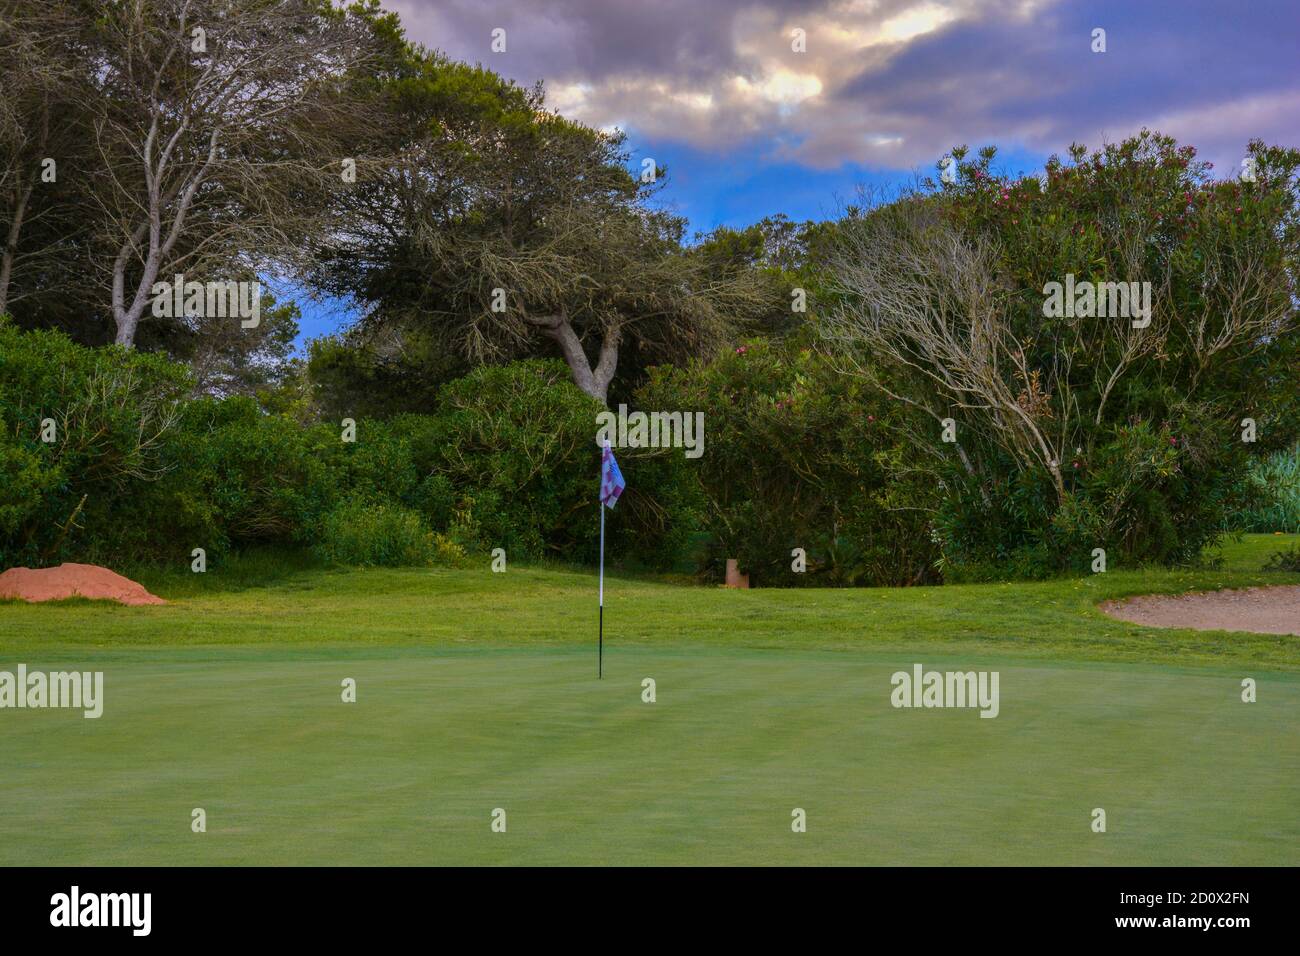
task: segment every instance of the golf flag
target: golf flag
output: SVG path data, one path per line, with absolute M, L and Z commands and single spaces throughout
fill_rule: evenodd
M 601 503 L 610 508 L 614 507 L 619 497 L 625 488 L 625 482 L 608 442 L 603 447 L 601 477 L 599 495 Z
M 603 445 L 599 494 L 601 520 L 600 525 L 600 559 L 598 613 L 598 677 L 603 677 L 603 580 L 605 529 L 605 507 L 612 509 L 625 488 L 625 483 L 607 439 Z

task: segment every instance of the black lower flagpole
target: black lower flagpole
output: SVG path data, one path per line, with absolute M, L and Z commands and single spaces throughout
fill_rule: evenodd
M 598 662 L 598 679 L 603 679 L 603 604 L 601 604 L 599 614 L 599 639 Z

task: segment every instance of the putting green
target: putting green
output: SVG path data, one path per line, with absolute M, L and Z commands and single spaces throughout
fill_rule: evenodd
M 0 864 L 595 864 L 1295 864 L 1300 833 L 1300 683 L 1288 675 L 1262 679 L 1257 704 L 1243 704 L 1235 674 L 1188 674 L 1147 667 L 993 665 L 1000 673 L 1001 714 L 984 720 L 972 709 L 907 710 L 890 706 L 890 675 L 912 661 L 830 652 L 612 650 L 604 682 L 593 680 L 590 651 L 520 649 L 433 653 L 408 650 L 325 662 L 276 654 L 273 660 L 212 660 L 177 650 L 137 663 L 106 661 L 106 713 L 96 721 L 70 711 L 7 712 L 0 736 L 5 771 L 0 787 Z M 927 654 L 921 663 L 938 670 L 990 666 Z M 348 676 L 357 681 L 357 703 L 342 703 L 339 683 Z M 206 810 L 207 833 L 191 833 L 191 810 Z M 807 833 L 791 832 L 792 809 L 807 811 Z M 1107 833 L 1091 832 L 1092 810 L 1107 813 Z M 641 701 L 644 677 L 656 680 L 656 703 Z M 495 808 L 506 811 L 506 833 L 490 829 Z

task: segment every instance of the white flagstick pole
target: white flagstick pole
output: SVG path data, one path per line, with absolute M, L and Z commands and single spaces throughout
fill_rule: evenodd
M 598 679 L 603 679 L 603 575 L 605 535 L 605 513 L 606 507 L 604 501 L 600 499 L 599 504 L 601 517 L 600 530 L 600 548 L 598 634 Z M 601 486 L 603 491 L 604 477 L 604 451 L 602 451 Z M 609 442 L 607 438 L 604 443 L 604 449 L 609 450 Z
M 605 504 L 600 502 L 601 520 L 600 547 L 599 600 L 599 622 L 598 679 L 603 679 L 603 575 L 605 528 Z

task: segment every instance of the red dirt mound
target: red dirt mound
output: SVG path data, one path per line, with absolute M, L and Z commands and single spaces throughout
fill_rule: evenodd
M 86 564 L 64 563 L 57 567 L 44 569 L 12 568 L 0 574 L 0 598 L 18 598 L 31 603 L 77 597 L 114 600 L 126 605 L 158 605 L 167 603 L 148 592 L 143 586 L 104 567 Z

